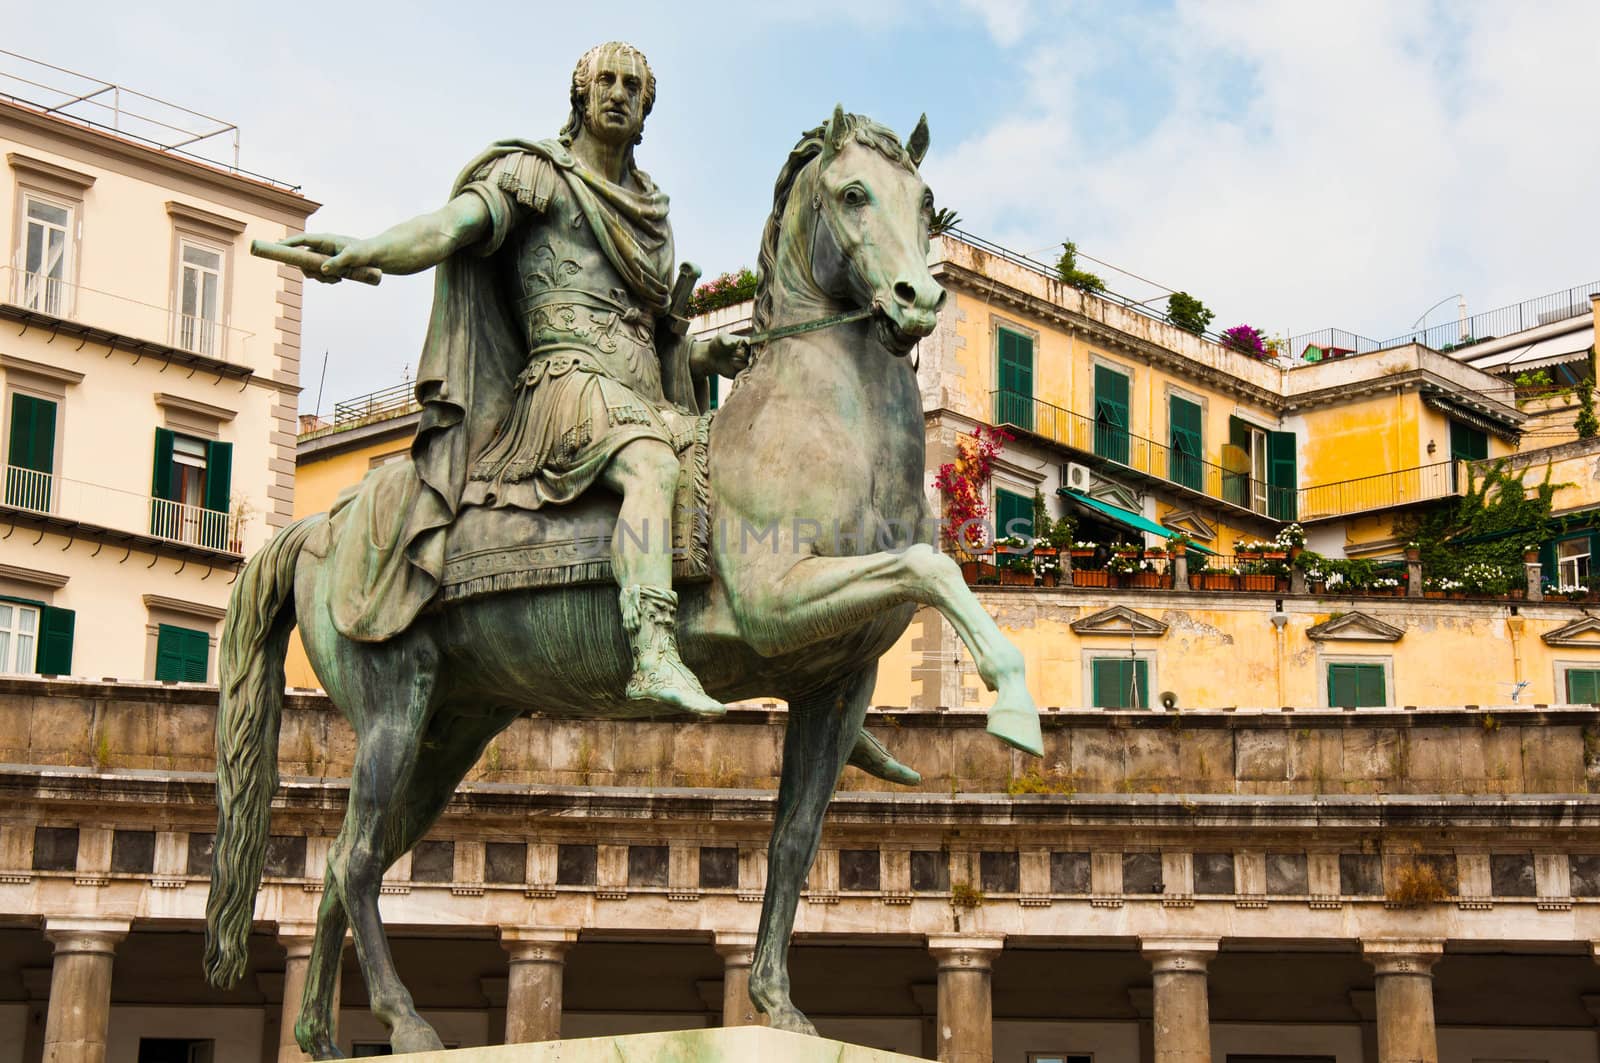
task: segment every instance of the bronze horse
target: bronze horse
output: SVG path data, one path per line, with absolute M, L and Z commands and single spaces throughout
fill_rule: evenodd
M 966 587 L 954 562 L 937 551 L 925 490 L 923 415 L 911 350 L 932 331 L 945 295 L 926 267 L 932 199 L 917 170 L 929 143 L 925 119 L 905 145 L 881 125 L 837 109 L 827 124 L 804 135 L 782 170 L 763 237 L 754 327 L 759 335 L 868 307 L 871 317 L 762 344 L 712 422 L 709 454 L 711 511 L 717 527 L 777 528 L 777 549 L 714 533 L 710 581 L 682 587 L 679 636 L 683 658 L 719 700 L 779 695 L 790 704 L 779 795 L 749 995 L 779 1029 L 815 1032 L 790 998 L 787 953 L 799 895 L 819 846 L 824 813 L 863 724 L 880 658 L 907 627 L 917 605 L 932 605 L 953 623 L 997 700 L 989 715 L 989 731 L 1025 752 L 1040 753 L 1039 718 L 1024 681 L 1023 659 Z M 378 913 L 383 871 L 422 838 L 492 738 L 520 715 L 639 716 L 639 704 L 622 697 L 633 664 L 611 583 L 498 593 L 434 607 L 393 640 L 368 644 L 340 636 L 329 613 L 327 563 L 301 549 L 325 514 L 291 524 L 249 562 L 235 588 L 221 645 L 218 744 L 219 817 L 208 916 L 206 975 L 223 986 L 242 976 L 277 777 L 276 757 L 287 639 L 297 621 L 311 664 L 358 738 L 347 813 L 331 849 L 296 1039 L 316 1059 L 334 1058 L 332 999 L 344 932 L 352 929 L 373 1012 L 387 1025 L 396 1053 L 441 1047 L 398 976 Z M 899 539 L 879 548 L 886 527 Z M 555 511 L 528 520 L 561 520 Z

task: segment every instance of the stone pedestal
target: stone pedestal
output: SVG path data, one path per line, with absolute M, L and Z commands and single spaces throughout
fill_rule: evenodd
M 938 965 L 936 1033 L 939 1063 L 992 1063 L 993 1053 L 991 978 L 993 957 L 1003 948 L 1004 936 L 937 935 L 929 937 L 929 947 Z
M 1432 967 L 1442 955 L 1443 942 L 1423 940 L 1367 940 L 1362 942 L 1364 957 L 1374 966 L 1378 1055 L 1378 1063 L 1439 1063 L 1433 1000 Z
M 45 936 L 55 945 L 42 1058 L 42 1063 L 104 1063 L 111 997 L 111 984 L 115 946 L 127 935 L 131 924 L 125 920 L 87 919 L 53 919 L 46 921 Z
M 681 1063 L 687 1059 L 699 1063 L 905 1063 L 923 1063 L 913 1057 L 818 1037 L 811 1037 L 760 1027 L 708 1028 L 658 1033 L 598 1037 L 531 1044 L 478 1047 L 412 1054 L 401 1057 L 408 1063 L 618 1063 Z
M 510 955 L 507 990 L 505 1044 L 518 1044 L 556 1040 L 560 1038 L 565 954 L 576 939 L 577 931 L 563 928 L 528 927 L 501 927 L 501 944 Z
M 1157 1063 L 1211 1063 L 1207 977 L 1207 966 L 1219 948 L 1217 939 L 1181 939 L 1147 938 L 1142 941 L 1143 954 L 1152 963 L 1154 1058 Z
M 749 985 L 756 940 L 756 934 L 718 932 L 715 939 L 715 949 L 724 960 L 724 973 L 722 985 L 722 1027 L 762 1025 L 765 1018 L 757 1012 L 749 994 Z

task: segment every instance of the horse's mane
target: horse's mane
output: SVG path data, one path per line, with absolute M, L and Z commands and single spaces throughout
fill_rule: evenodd
M 823 152 L 825 125 L 805 132 L 787 159 L 776 181 L 773 208 L 765 226 L 758 258 L 758 282 L 752 319 L 752 331 L 757 334 L 768 329 L 773 311 L 772 286 L 783 216 L 794 185 L 805 166 Z M 864 116 L 845 113 L 843 129 L 834 131 L 840 143 L 852 138 L 915 173 L 916 167 L 905 148 L 891 130 Z

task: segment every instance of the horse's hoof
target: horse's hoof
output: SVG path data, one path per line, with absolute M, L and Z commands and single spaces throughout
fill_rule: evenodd
M 424 1021 L 418 1019 L 413 1021 L 397 1024 L 391 1034 L 391 1046 L 395 1054 L 400 1054 L 430 1051 L 442 1051 L 444 1046 L 434 1030 Z
M 312 1059 L 317 1061 L 342 1059 L 346 1057 L 339 1051 L 332 1037 L 327 1031 L 318 1029 L 303 1029 L 297 1025 L 295 1032 L 296 1040 L 302 1051 Z
M 819 1035 L 813 1024 L 796 1008 L 790 1006 L 769 1012 L 769 1024 L 771 1028 L 815 1037 Z
M 918 772 L 894 758 L 883 744 L 866 729 L 862 729 L 858 735 L 856 743 L 849 758 L 849 764 L 877 778 L 900 785 L 915 786 L 922 781 Z
M 997 706 L 988 713 L 987 731 L 1012 747 L 1035 756 L 1043 756 L 1042 734 L 1037 710 L 1030 703 L 1026 708 Z

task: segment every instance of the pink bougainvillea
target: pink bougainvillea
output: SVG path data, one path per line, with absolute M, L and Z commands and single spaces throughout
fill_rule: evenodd
M 991 477 L 995 458 L 1014 436 L 1003 428 L 992 428 L 980 425 L 971 436 L 963 436 L 958 443 L 958 459 L 942 464 L 932 484 L 945 498 L 942 539 L 945 546 L 956 551 L 984 550 L 993 543 L 992 531 L 985 520 L 990 511 L 984 499 L 984 489 Z

